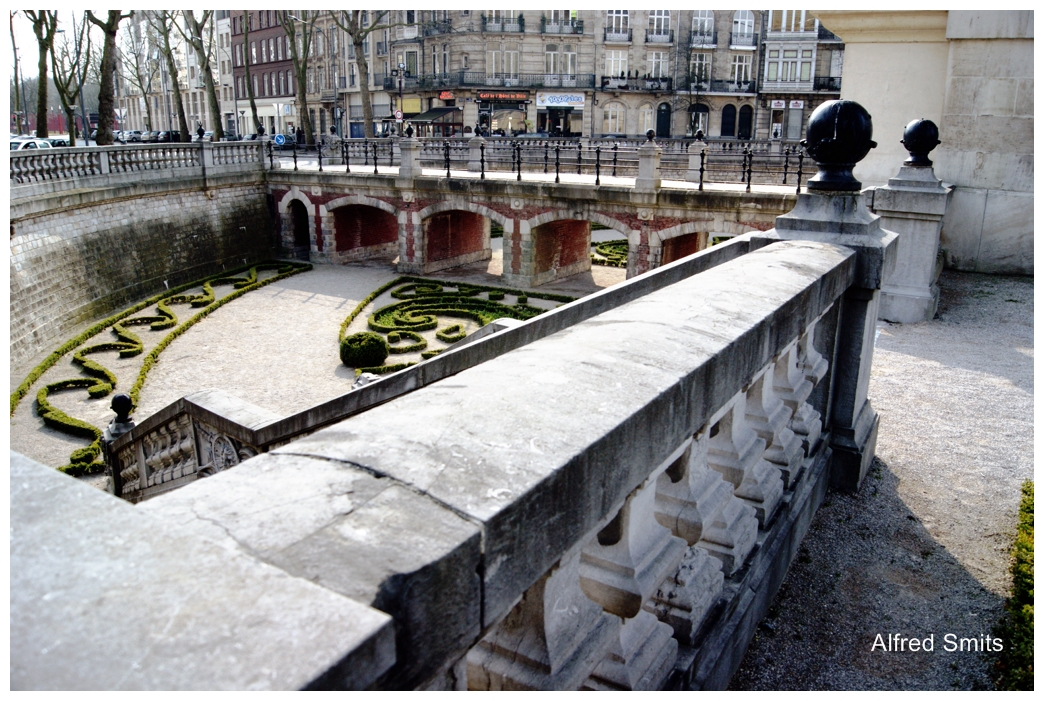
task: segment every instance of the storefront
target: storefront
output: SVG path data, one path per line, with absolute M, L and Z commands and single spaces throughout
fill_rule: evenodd
M 422 137 L 451 137 L 463 134 L 462 109 L 454 106 L 434 107 L 423 113 L 408 120 L 413 126 L 416 131 L 416 135 Z
M 478 113 L 479 119 L 478 126 L 480 130 L 488 135 L 496 134 L 509 136 L 532 131 L 532 125 L 527 122 L 526 113 L 526 107 L 530 101 L 528 92 L 480 91 L 477 95 Z
M 770 103 L 770 115 L 769 138 L 776 139 L 798 140 L 802 138 L 803 130 L 803 117 L 805 104 L 803 100 L 792 100 L 772 99 Z
M 585 104 L 585 94 L 581 92 L 563 92 L 559 93 L 545 92 L 537 92 L 536 96 L 537 114 L 537 131 L 554 136 L 562 136 L 566 137 L 582 135 L 583 115 Z

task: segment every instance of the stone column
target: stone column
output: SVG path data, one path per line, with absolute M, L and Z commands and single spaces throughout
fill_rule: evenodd
M 705 148 L 705 144 L 701 141 L 695 141 L 690 144 L 688 159 L 688 169 L 686 175 L 686 180 L 693 182 L 700 182 L 700 177 L 701 155 Z
M 479 172 L 481 169 L 481 145 L 487 142 L 482 136 L 475 136 L 468 140 L 469 150 L 469 155 L 467 169 L 470 172 Z
M 889 321 L 907 323 L 931 320 L 937 308 L 939 291 L 937 281 L 942 265 L 939 250 L 942 222 L 953 188 L 945 188 L 936 177 L 927 154 L 938 142 L 938 130 L 931 121 L 915 120 L 905 129 L 903 142 L 911 153 L 894 178 L 889 179 L 888 184 L 873 191 L 872 208 L 882 219 L 882 226 L 899 234 L 895 268 L 885 276 L 881 296 L 880 318 Z
M 417 139 L 411 137 L 399 140 L 400 160 L 399 172 L 396 178 L 396 186 L 401 187 L 412 188 L 414 179 L 421 175 L 420 155 L 421 145 Z
M 635 191 L 652 192 L 659 190 L 661 183 L 658 172 L 660 161 L 661 150 L 651 138 L 638 149 L 639 157 L 639 171 L 635 183 Z
M 865 205 L 860 184 L 852 175 L 852 168 L 877 144 L 871 140 L 872 128 L 870 115 L 856 102 L 836 100 L 823 103 L 810 117 L 806 140 L 808 153 L 816 160 L 819 172 L 808 181 L 808 191 L 799 195 L 794 210 L 776 219 L 776 228 L 765 233 L 765 238 L 791 240 L 814 240 L 848 247 L 856 253 L 856 268 L 852 284 L 841 299 L 836 342 L 832 398 L 828 423 L 831 439 L 831 483 L 844 489 L 857 490 L 874 456 L 879 418 L 868 399 L 868 388 L 882 284 L 894 265 L 897 235 L 881 227 L 880 217 L 871 213 Z

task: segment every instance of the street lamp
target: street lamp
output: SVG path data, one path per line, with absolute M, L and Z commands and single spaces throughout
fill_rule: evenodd
M 398 65 L 398 70 L 393 70 L 392 75 L 398 77 L 399 98 L 398 99 L 397 108 L 399 111 L 403 111 L 403 78 L 408 76 L 405 63 L 400 62 Z M 404 120 L 398 122 L 399 134 L 400 138 L 403 134 L 403 128 Z
M 227 87 L 231 89 L 233 93 L 234 99 L 234 109 L 233 116 L 238 110 L 238 97 L 235 90 L 234 86 L 227 84 L 222 84 L 222 87 Z M 235 127 L 234 135 L 238 138 L 235 140 L 239 140 L 239 126 L 237 121 Z

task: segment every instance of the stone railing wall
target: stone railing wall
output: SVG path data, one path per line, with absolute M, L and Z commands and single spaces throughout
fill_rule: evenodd
M 848 249 L 821 242 L 777 242 L 666 286 L 454 375 L 452 385 L 431 384 L 243 463 L 236 468 L 142 503 L 145 512 L 256 555 L 263 561 L 392 615 L 397 627 L 396 664 L 377 684 L 379 688 L 618 688 L 723 687 L 737 665 L 829 482 L 833 464 L 832 379 L 850 360 L 840 352 L 842 299 L 857 282 L 857 255 Z M 160 449 L 179 451 L 189 429 L 164 417 L 169 437 Z

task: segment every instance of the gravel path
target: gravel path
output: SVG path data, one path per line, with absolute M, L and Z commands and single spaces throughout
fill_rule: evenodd
M 934 321 L 916 324 L 879 324 L 869 395 L 881 418 L 876 461 L 859 494 L 829 493 L 731 687 L 737 689 L 991 689 L 989 654 L 945 650 L 945 634 L 977 639 L 991 633 L 1010 585 L 1007 554 L 1023 480 L 1033 476 L 1033 279 L 943 272 L 940 312 Z M 888 652 L 872 649 L 877 633 L 934 638 L 933 652 Z

